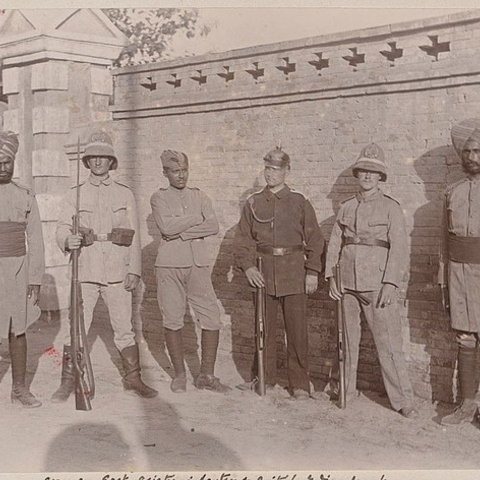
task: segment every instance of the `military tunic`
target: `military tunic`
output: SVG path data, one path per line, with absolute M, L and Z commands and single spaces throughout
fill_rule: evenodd
M 462 263 L 450 260 L 448 256 L 447 239 L 448 234 L 466 237 L 480 237 L 480 179 L 473 179 L 465 178 L 446 190 L 445 200 L 444 239 L 442 246 L 439 279 L 440 283 L 448 285 L 450 301 L 450 313 L 452 328 L 463 331 L 480 333 L 480 263 Z
M 205 238 L 217 234 L 219 230 L 219 225 L 209 197 L 199 189 L 186 187 L 180 190 L 171 186 L 157 190 L 151 197 L 151 205 L 154 218 L 162 236 L 159 245 L 155 263 L 157 278 L 157 294 L 159 306 L 162 313 L 164 326 L 172 330 L 178 330 L 183 327 L 187 300 L 192 307 L 198 320 L 203 328 L 209 330 L 218 330 L 220 326 L 220 312 L 211 279 L 210 267 L 213 259 Z
M 41 310 L 33 304 L 34 298 L 27 299 L 27 285 L 41 285 L 42 276 L 45 270 L 44 249 L 41 221 L 37 204 L 34 194 L 27 189 L 13 182 L 9 183 L 0 185 L 0 222 L 15 222 L 25 227 L 25 240 L 21 242 L 26 246 L 26 255 L 13 256 L 9 251 L 12 247 L 7 237 L 1 238 L 0 254 L 0 339 L 8 338 L 11 321 L 13 332 L 17 335 L 23 334 L 30 325 L 38 319 Z
M 134 196 L 129 187 L 113 180 L 110 176 L 102 181 L 92 174 L 80 186 L 80 204 L 79 211 L 81 227 L 92 229 L 96 235 L 109 234 L 115 227 L 135 230 L 131 246 L 116 245 L 110 241 L 96 241 L 91 245 L 82 247 L 79 256 L 79 281 L 81 282 L 85 324 L 87 331 L 93 319 L 93 310 L 100 294 L 107 305 L 114 333 L 114 341 L 120 351 L 135 343 L 131 320 L 132 316 L 131 292 L 126 291 L 123 283 L 128 273 L 141 276 L 141 251 L 138 218 Z M 72 233 L 72 217 L 75 213 L 77 191 L 75 187 L 66 194 L 57 224 L 56 237 L 59 247 L 66 253 L 65 239 Z M 70 331 L 64 326 L 64 345 L 70 345 Z
M 347 396 L 355 396 L 361 327 L 360 316 L 362 311 L 374 337 L 386 390 L 393 408 L 397 410 L 411 406 L 413 399 L 413 393 L 407 373 L 402 346 L 401 324 L 397 314 L 395 302 L 382 308 L 377 303 L 382 286 L 387 283 L 400 286 L 407 260 L 407 241 L 403 211 L 398 203 L 378 189 L 367 195 L 359 194 L 343 202 L 339 210 L 329 243 L 326 262 L 326 279 L 333 277 L 335 264 L 339 263 L 342 282 L 342 292 L 346 289 L 361 292 L 371 303 L 367 306 L 361 305 L 357 299 L 351 295 L 345 295 L 343 299 L 347 347 L 346 358 L 346 376 Z M 355 239 L 369 240 L 374 245 L 355 243 Z M 388 242 L 389 248 L 382 247 L 380 242 Z
M 287 372 L 290 389 L 311 390 L 308 372 L 308 329 L 306 317 L 306 305 L 305 282 L 307 272 L 314 274 L 320 273 L 322 268 L 321 256 L 324 248 L 324 240 L 318 224 L 313 206 L 302 194 L 286 187 L 273 194 L 268 187 L 249 197 L 243 209 L 235 242 L 236 247 L 235 258 L 236 265 L 244 271 L 256 265 L 256 256 L 263 258 L 263 272 L 266 290 L 266 343 L 265 352 L 266 384 L 276 384 L 276 326 L 278 305 L 282 306 L 287 340 Z M 290 248 L 289 253 L 282 255 L 269 254 L 267 250 L 273 247 Z M 267 249 L 260 252 L 256 249 Z

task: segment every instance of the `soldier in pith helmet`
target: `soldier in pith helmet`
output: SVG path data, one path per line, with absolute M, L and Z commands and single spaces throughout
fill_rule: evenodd
M 478 391 L 480 374 L 479 346 L 480 324 L 480 119 L 467 119 L 454 126 L 451 132 L 454 147 L 461 160 L 466 177 L 450 186 L 446 189 L 444 200 L 443 238 L 440 256 L 439 284 L 442 288 L 443 303 L 450 317 L 452 327 L 455 333 L 458 350 L 457 362 L 460 404 L 453 413 L 440 420 L 443 425 L 454 425 L 471 422 L 478 410 L 476 395 Z
M 12 382 L 11 401 L 28 408 L 38 407 L 42 404 L 32 394 L 26 384 L 27 339 L 26 332 L 28 326 L 38 319 L 40 312 L 38 305 L 40 286 L 45 267 L 44 256 L 44 247 L 41 222 L 35 195 L 29 190 L 12 181 L 16 155 L 19 144 L 17 135 L 10 131 L 0 132 L 0 313 L 0 341 L 8 337 L 12 370 Z
M 340 300 L 342 293 L 348 291 L 361 294 L 370 304 L 362 304 L 357 295 L 343 295 L 346 338 L 346 378 L 347 404 L 359 394 L 356 389 L 358 358 L 361 331 L 360 314 L 363 313 L 372 332 L 377 350 L 386 391 L 393 409 L 408 418 L 416 418 L 418 413 L 413 404 L 413 392 L 407 372 L 402 345 L 401 325 L 396 306 L 396 293 L 403 276 L 408 254 L 405 224 L 402 208 L 396 200 L 384 194 L 378 186 L 380 181 L 384 182 L 387 177 L 384 151 L 377 145 L 373 143 L 363 148 L 353 167 L 353 175 L 357 178 L 360 190 L 358 194 L 344 201 L 339 209 L 328 246 L 325 275 L 330 287 L 330 296 L 336 300 Z M 335 285 L 334 269 L 338 263 L 340 267 L 342 285 Z
M 110 321 L 114 332 L 114 342 L 120 353 L 124 370 L 123 379 L 124 389 L 135 393 L 141 397 L 148 398 L 156 396 L 158 392 L 145 384 L 141 379 L 139 353 L 132 325 L 132 293 L 139 284 L 141 275 L 141 254 L 139 225 L 134 195 L 128 186 L 112 179 L 108 172 L 117 168 L 118 163 L 109 134 L 104 130 L 96 130 L 90 136 L 82 159 L 84 166 L 91 171 L 88 179 L 68 192 L 64 199 L 56 230 L 56 237 L 59 248 L 66 254 L 76 249 L 82 248 L 79 258 L 79 280 L 81 287 L 85 325 L 87 333 L 93 319 L 93 311 L 100 294 L 109 310 Z M 69 322 L 63 322 L 59 336 L 64 343 L 61 385 L 52 397 L 52 402 L 66 402 L 74 388 L 74 370 L 72 356 Z M 76 210 L 77 188 L 80 188 L 79 222 L 81 235 L 72 235 L 72 218 Z
M 310 383 L 308 367 L 308 328 L 306 316 L 306 296 L 316 291 L 318 286 L 318 276 L 322 269 L 321 257 L 324 247 L 324 242 L 313 206 L 303 194 L 289 187 L 286 183 L 286 178 L 290 170 L 290 156 L 278 146 L 264 156 L 264 175 L 267 186 L 249 197 L 242 211 L 235 243 L 235 260 L 238 267 L 243 270 L 252 287 L 266 287 L 266 311 L 265 380 L 267 387 L 273 387 L 277 383 L 276 374 L 276 331 L 278 306 L 282 308 L 286 332 L 287 348 L 287 371 L 290 393 L 295 400 L 310 399 Z M 255 261 L 259 255 L 263 261 L 263 274 L 259 272 Z M 253 388 L 255 383 L 249 382 L 238 388 Z M 256 253 L 251 252 L 250 244 L 255 244 Z

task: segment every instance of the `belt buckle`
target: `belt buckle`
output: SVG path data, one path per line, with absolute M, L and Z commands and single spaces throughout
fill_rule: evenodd
M 361 241 L 362 240 L 358 237 L 354 237 L 353 240 L 354 244 L 359 244 Z
M 101 234 L 97 234 L 97 240 L 102 242 L 107 241 L 108 241 L 108 235 L 107 233 L 103 233 Z
M 275 247 L 273 251 L 273 255 L 276 256 L 283 256 L 284 254 L 284 248 L 282 247 Z

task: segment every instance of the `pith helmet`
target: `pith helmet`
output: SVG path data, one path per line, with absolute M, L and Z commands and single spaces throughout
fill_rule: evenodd
M 457 153 L 460 156 L 463 149 L 465 145 L 469 140 L 473 140 L 480 143 L 480 119 L 467 119 L 454 126 L 451 131 L 452 142 Z
M 91 157 L 104 157 L 111 158 L 113 161 L 110 170 L 115 170 L 119 164 L 113 148 L 111 137 L 104 129 L 93 131 L 90 136 L 82 158 L 83 163 L 87 169 L 89 167 L 87 160 Z
M 362 149 L 359 157 L 356 161 L 352 169 L 355 177 L 357 177 L 358 171 L 361 169 L 380 173 L 381 175 L 380 180 L 384 182 L 387 177 L 385 160 L 385 156 L 383 151 L 376 143 L 371 143 Z
M 290 156 L 279 147 L 277 146 L 276 148 L 268 152 L 264 157 L 265 165 L 272 166 L 280 167 L 282 168 L 286 167 L 290 167 Z

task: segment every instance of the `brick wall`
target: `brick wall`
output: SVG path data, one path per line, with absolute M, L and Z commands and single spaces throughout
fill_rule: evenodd
M 399 307 L 404 328 L 404 347 L 416 395 L 434 400 L 451 401 L 454 388 L 455 347 L 435 284 L 438 261 L 442 192 L 447 184 L 463 176 L 449 138 L 452 123 L 477 115 L 480 107 L 480 64 L 475 60 L 480 52 L 480 15 L 478 11 L 400 24 L 153 64 L 114 70 L 113 124 L 121 163 L 118 174 L 134 188 L 141 214 L 146 288 L 140 299 L 145 331 L 161 334 L 153 268 L 158 236 L 151 218 L 149 198 L 156 189 L 167 185 L 158 155 L 165 147 L 185 151 L 190 157 L 190 185 L 199 187 L 211 196 L 221 225 L 221 233 L 210 241 L 216 258 L 213 268 L 213 280 L 226 324 L 231 327 L 232 357 L 239 371 L 246 375 L 253 353 L 253 304 L 244 277 L 232 269 L 232 239 L 246 195 L 263 186 L 263 155 L 279 142 L 293 160 L 288 184 L 306 194 L 313 204 L 324 234 L 328 238 L 340 202 L 356 191 L 350 168 L 364 145 L 374 140 L 385 149 L 389 176 L 383 190 L 401 202 L 406 216 L 410 249 L 410 267 L 401 292 Z M 335 307 L 322 283 L 322 289 L 308 299 L 311 377 L 321 385 L 326 379 L 335 354 Z M 364 330 L 358 388 L 383 391 L 377 358 L 370 333 Z M 282 327 L 278 328 L 279 363 L 286 362 Z

